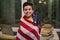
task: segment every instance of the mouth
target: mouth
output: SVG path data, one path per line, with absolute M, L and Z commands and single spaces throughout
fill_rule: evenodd
M 30 15 L 32 13 L 27 13 L 25 14 Z

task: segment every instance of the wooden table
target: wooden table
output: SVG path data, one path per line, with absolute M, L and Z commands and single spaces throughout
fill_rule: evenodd
M 52 33 L 53 34 L 55 35 L 48 40 L 59 40 L 59 38 L 56 31 L 55 32 L 55 28 Z M 41 40 L 47 40 L 47 37 L 43 37 L 42 35 Z
M 0 33 L 0 39 L 9 40 L 15 40 L 15 36 L 4 34 Z

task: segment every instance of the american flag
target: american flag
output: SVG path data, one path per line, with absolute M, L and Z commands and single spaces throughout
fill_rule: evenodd
M 35 23 L 28 20 L 24 17 L 22 18 L 21 18 L 20 22 L 20 26 L 17 33 L 16 38 L 16 40 L 40 40 L 40 36 L 38 35 L 41 33 L 39 33 L 41 30 L 40 26 L 36 25 Z

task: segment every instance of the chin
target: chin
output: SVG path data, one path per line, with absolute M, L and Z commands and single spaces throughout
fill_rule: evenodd
M 27 15 L 25 16 L 30 17 L 32 15 Z
M 29 16 L 26 15 L 26 17 L 31 17 L 31 15 Z

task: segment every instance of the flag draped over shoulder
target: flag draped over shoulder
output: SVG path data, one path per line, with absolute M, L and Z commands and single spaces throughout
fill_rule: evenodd
M 40 26 L 39 26 L 33 22 L 32 22 L 28 20 L 27 19 L 24 15 L 23 19 L 22 17 L 20 21 L 20 26 L 17 33 L 16 38 L 16 40 L 40 40 L 40 36 L 39 35 L 41 30 Z

